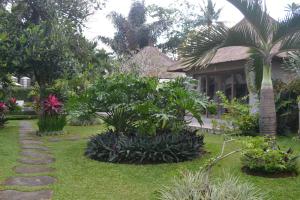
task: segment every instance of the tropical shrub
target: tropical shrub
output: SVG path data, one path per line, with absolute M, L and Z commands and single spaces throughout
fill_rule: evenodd
M 217 94 L 221 102 L 221 106 L 225 109 L 225 113 L 222 116 L 224 120 L 232 122 L 232 127 L 238 131 L 243 135 L 253 136 L 257 136 L 259 133 L 259 119 L 258 115 L 251 114 L 250 110 L 251 110 L 249 105 L 242 101 L 246 101 L 246 97 L 240 100 L 235 98 L 234 99 L 230 101 L 222 92 L 217 92 Z
M 5 115 L 8 110 L 8 108 L 4 102 L 0 102 L 0 128 L 2 128 L 5 124 L 7 120 Z
M 49 95 L 47 99 L 43 101 L 42 107 L 42 113 L 39 117 L 38 125 L 39 129 L 38 135 L 45 135 L 52 134 L 61 133 L 63 129 L 66 124 L 66 117 L 63 111 L 63 104 L 58 99 L 55 95 Z
M 246 142 L 245 147 L 242 158 L 241 157 L 243 167 L 248 171 L 268 174 L 289 173 L 297 173 L 298 169 L 297 160 L 299 156 L 294 156 L 292 149 L 289 149 L 286 151 L 281 150 L 279 146 L 276 145 L 276 141 L 274 139 L 259 137 L 250 140 Z
M 276 107 L 277 119 L 277 132 L 280 134 L 285 135 L 291 133 L 296 133 L 298 129 L 298 121 L 299 117 L 298 110 L 298 103 L 297 98 L 300 94 L 300 79 L 296 79 L 287 84 L 282 82 L 278 80 L 274 81 L 275 103 Z
M 117 74 L 104 79 L 98 80 L 96 84 L 90 88 L 87 95 L 90 99 L 88 107 L 97 111 L 103 111 L 108 113 L 108 117 L 104 117 L 103 120 L 110 126 L 114 128 L 116 132 L 130 135 L 135 133 L 153 135 L 165 132 L 179 133 L 188 126 L 184 118 L 186 112 L 191 113 L 201 124 L 201 111 L 205 109 L 207 101 L 194 91 L 189 90 L 185 87 L 186 83 L 186 79 L 178 79 L 166 83 L 160 84 L 157 78 L 140 77 L 130 74 Z
M 172 185 L 164 187 L 159 192 L 159 198 L 157 199 L 164 200 L 261 200 L 265 199 L 265 194 L 260 190 L 253 185 L 245 182 L 242 182 L 237 178 L 229 175 L 225 176 L 224 180 L 211 180 L 206 171 L 199 171 L 195 173 L 190 172 L 184 173 L 182 177 L 178 178 L 173 181 Z
M 139 134 L 128 136 L 110 131 L 109 132 L 92 137 L 88 143 L 85 153 L 85 155 L 95 160 L 116 163 L 133 163 L 137 164 L 158 163 L 167 163 L 180 162 L 193 159 L 203 154 L 203 135 L 197 135 L 195 132 L 185 131 L 179 134 L 167 133 L 152 136 Z

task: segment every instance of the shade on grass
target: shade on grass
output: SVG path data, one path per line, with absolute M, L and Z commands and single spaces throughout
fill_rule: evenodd
M 157 191 L 164 185 L 170 184 L 174 176 L 180 176 L 181 172 L 185 170 L 198 170 L 207 159 L 219 152 L 223 137 L 214 135 L 206 135 L 205 139 L 205 143 L 206 148 L 210 153 L 203 157 L 193 161 L 175 164 L 145 165 L 132 165 L 101 163 L 84 157 L 84 150 L 86 146 L 86 139 L 75 141 L 47 142 L 56 160 L 52 166 L 57 170 L 50 175 L 56 177 L 59 181 L 55 184 L 45 188 L 54 190 L 54 196 L 53 200 L 67 200 L 71 199 L 82 200 L 120 200 L 138 200 L 143 199 L 147 200 L 155 199 Z M 215 178 L 222 178 L 225 172 L 230 172 L 231 174 L 239 176 L 241 180 L 251 182 L 264 191 L 269 193 L 270 199 L 282 200 L 291 199 L 297 199 L 300 195 L 299 184 L 300 186 L 300 177 L 296 177 L 276 179 L 249 176 L 242 173 L 240 169 L 241 168 L 239 154 L 235 155 L 224 160 L 214 167 L 213 174 Z M 65 138 L 75 136 L 85 137 L 104 130 L 102 126 L 80 127 L 73 127 L 67 126 L 66 130 L 69 134 L 58 137 Z M 293 147 L 296 152 L 300 153 L 300 141 L 295 141 L 290 138 L 279 138 L 279 142 L 283 148 Z M 240 144 L 236 142 L 228 146 L 229 150 L 237 148 Z M 46 140 L 50 138 L 48 137 L 42 139 Z

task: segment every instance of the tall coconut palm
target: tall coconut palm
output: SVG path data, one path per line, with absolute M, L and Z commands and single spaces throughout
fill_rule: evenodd
M 262 56 L 263 60 L 263 77 L 261 86 L 260 107 L 260 128 L 261 134 L 276 134 L 276 118 L 271 69 L 272 69 L 272 59 L 277 55 L 284 52 L 294 51 L 300 49 L 300 15 L 298 14 L 285 16 L 284 20 L 276 21 L 269 16 L 265 7 L 257 1 L 249 0 L 226 0 L 234 6 L 244 15 L 245 19 L 233 28 L 229 28 L 219 25 L 215 25 L 205 28 L 195 34 L 191 35 L 181 49 L 181 55 L 184 60 L 184 64 L 189 67 L 206 66 L 214 56 L 218 49 L 229 46 L 243 46 L 248 47 Z

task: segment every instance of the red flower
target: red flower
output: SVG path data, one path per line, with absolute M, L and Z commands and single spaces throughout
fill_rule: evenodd
M 59 114 L 62 110 L 62 104 L 55 95 L 51 95 L 51 93 L 46 100 L 44 102 L 44 109 L 46 113 L 51 114 Z
M 16 104 L 17 100 L 17 99 L 13 97 L 11 98 L 10 98 L 9 102 L 12 104 Z
M 7 107 L 5 103 L 4 102 L 0 102 L 0 112 L 3 112 L 7 110 Z

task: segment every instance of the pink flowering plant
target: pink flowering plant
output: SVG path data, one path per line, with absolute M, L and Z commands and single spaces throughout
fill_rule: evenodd
M 43 104 L 44 108 L 44 110 L 45 114 L 53 116 L 51 115 L 57 115 L 61 114 L 63 109 L 62 110 L 63 105 L 55 95 L 50 94 L 46 100 L 45 100 Z
M 66 124 L 66 117 L 63 110 L 63 104 L 55 95 L 51 94 L 42 102 L 42 114 L 39 119 L 38 123 L 39 129 L 38 135 L 42 135 L 57 134 L 61 134 L 63 129 Z
M 10 112 L 11 111 L 16 111 L 18 107 L 17 103 L 17 99 L 13 97 L 9 99 L 7 105 L 7 106 Z
M 4 125 L 6 121 L 5 115 L 8 110 L 8 109 L 7 105 L 3 102 L 0 102 L 0 127 L 1 129 Z

